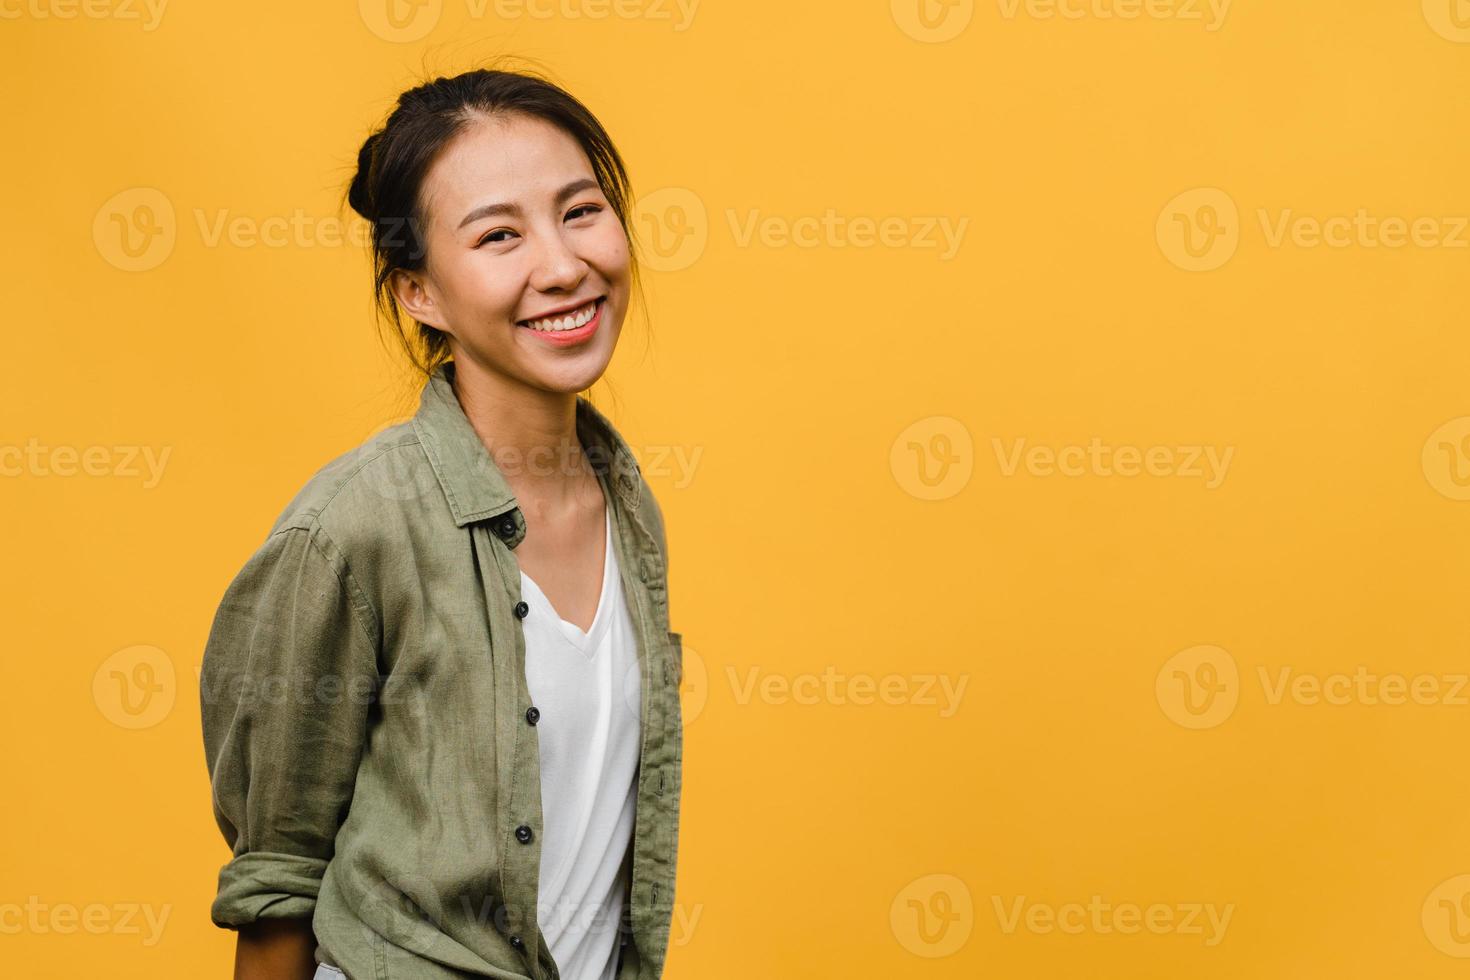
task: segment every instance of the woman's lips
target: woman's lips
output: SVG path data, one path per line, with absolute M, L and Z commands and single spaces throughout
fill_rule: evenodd
M 595 301 L 596 307 L 593 317 L 584 325 L 571 330 L 555 331 L 537 330 L 525 324 L 517 324 L 539 339 L 553 346 L 562 347 L 569 346 L 584 342 L 594 335 L 599 328 L 605 307 L 605 297 Z

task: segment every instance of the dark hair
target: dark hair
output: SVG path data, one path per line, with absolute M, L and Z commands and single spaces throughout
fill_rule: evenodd
M 447 144 L 476 119 L 520 113 L 550 122 L 578 141 L 591 163 L 596 177 L 629 242 L 632 283 L 641 296 L 642 285 L 635 241 L 631 229 L 632 186 L 623 162 L 606 130 L 588 108 L 558 85 L 533 72 L 481 68 L 450 77 L 438 77 L 402 93 L 383 126 L 368 137 L 358 153 L 357 171 L 346 193 L 346 203 L 371 224 L 375 307 L 392 325 L 411 363 L 426 376 L 450 357 L 447 333 L 415 320 L 412 332 L 405 325 L 388 280 L 395 270 L 420 271 L 427 261 L 421 188 L 429 168 Z

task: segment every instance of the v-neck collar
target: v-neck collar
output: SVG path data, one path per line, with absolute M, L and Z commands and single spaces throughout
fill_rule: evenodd
M 519 505 L 506 479 L 465 415 L 452 388 L 456 367 L 451 361 L 438 365 L 425 386 L 412 423 L 458 526 L 511 513 L 515 531 L 498 534 L 507 547 L 514 548 L 525 537 L 524 519 L 514 515 Z M 606 480 L 630 513 L 639 511 L 643 485 L 636 457 L 608 418 L 583 396 L 577 395 L 576 431 L 590 464 Z
M 604 503 L 605 551 L 602 573 L 602 583 L 594 619 L 585 633 L 576 625 L 562 618 L 544 592 L 534 580 L 522 570 L 523 588 L 534 592 L 544 610 L 549 611 L 562 635 L 575 647 L 589 657 L 593 655 L 607 627 L 607 620 L 611 614 L 609 596 L 611 582 L 616 576 L 615 556 L 613 540 L 611 507 Z

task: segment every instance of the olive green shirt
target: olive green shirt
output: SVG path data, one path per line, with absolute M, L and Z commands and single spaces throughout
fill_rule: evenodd
M 266 918 L 312 917 L 319 958 L 356 979 L 483 977 L 559 980 L 536 917 L 542 822 L 537 723 L 526 681 L 519 566 L 513 553 L 527 526 L 502 472 L 468 421 L 451 387 L 453 363 L 433 373 L 415 415 L 322 467 L 286 507 L 265 541 L 228 586 L 212 623 L 201 672 L 202 723 L 215 818 L 234 854 L 221 870 L 211 919 L 229 929 Z M 620 927 L 618 980 L 654 980 L 662 975 L 674 895 L 681 780 L 681 635 L 670 630 L 663 515 L 632 453 L 606 417 L 578 396 L 576 432 L 606 498 L 624 597 L 636 628 L 641 680 L 641 740 L 630 887 Z

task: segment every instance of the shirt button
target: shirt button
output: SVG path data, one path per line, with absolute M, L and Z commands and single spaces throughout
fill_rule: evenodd
M 524 619 L 529 611 L 529 605 L 524 601 L 518 601 L 513 610 L 515 616 L 519 619 Z
M 515 535 L 517 528 L 516 523 L 513 517 L 508 516 L 501 519 L 496 526 L 496 530 L 501 538 L 508 539 Z
M 522 843 L 528 843 L 532 840 L 533 836 L 531 828 L 526 825 L 522 825 L 516 828 L 515 835 L 518 840 Z
M 534 706 L 530 706 L 525 713 L 525 716 L 528 723 L 534 726 L 539 721 L 540 715 L 539 709 Z
M 512 935 L 509 940 L 511 945 L 518 950 L 523 949 L 524 943 L 519 935 Z

